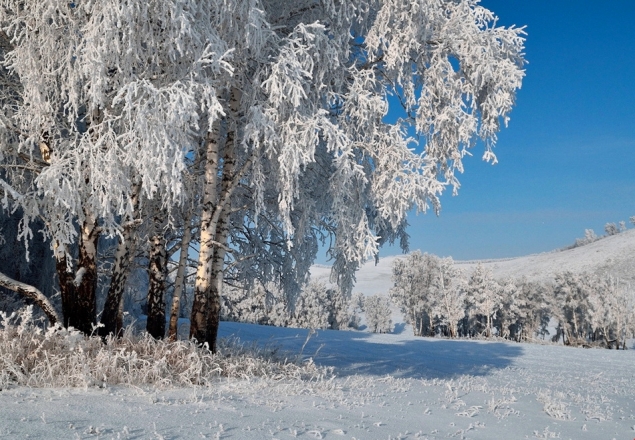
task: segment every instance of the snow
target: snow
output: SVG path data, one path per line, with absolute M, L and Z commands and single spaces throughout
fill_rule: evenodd
M 38 389 L 21 387 L 0 391 L 0 437 L 15 438 L 231 438 L 430 438 L 550 438 L 595 439 L 604 438 L 629 439 L 635 436 L 635 350 L 578 349 L 560 346 L 477 341 L 416 338 L 408 331 L 397 334 L 374 334 L 356 331 L 322 331 L 312 334 L 308 330 L 223 322 L 220 337 L 237 336 L 242 340 L 269 344 L 273 342 L 291 353 L 312 357 L 317 364 L 334 367 L 335 377 L 312 382 L 253 379 L 219 379 L 213 387 L 168 389 L 112 387 L 80 389 Z
M 261 379 L 218 379 L 211 387 L 167 388 L 109 386 L 101 388 L 74 389 L 13 387 L 0 391 L 0 438 L 33 438 L 176 439 L 207 438 L 404 439 L 425 438 L 506 439 L 545 438 L 580 439 L 635 439 L 635 341 L 629 341 L 630 350 L 583 349 L 546 344 L 520 344 L 508 342 L 414 337 L 400 315 L 394 311 L 395 333 L 375 335 L 366 331 L 316 331 L 222 322 L 219 337 L 237 336 L 243 341 L 278 346 L 292 356 L 299 354 L 321 366 L 333 367 L 334 376 L 312 381 Z M 627 280 L 635 252 L 635 232 L 631 230 L 579 248 L 512 259 L 485 262 L 498 277 L 517 272 L 545 279 L 558 270 L 608 270 Z M 355 291 L 385 295 L 391 286 L 390 269 L 394 256 L 362 266 Z M 312 277 L 325 281 L 329 268 L 313 266 Z M 461 267 L 472 268 L 476 262 L 461 262 Z
M 609 273 L 635 285 L 635 229 L 630 229 L 619 234 L 602 238 L 592 243 L 571 249 L 547 252 L 514 258 L 466 261 L 455 260 L 455 265 L 469 275 L 478 263 L 492 270 L 495 278 L 500 279 L 512 276 L 516 278 L 524 276 L 530 281 L 552 281 L 556 273 L 566 271 L 576 272 Z M 367 295 L 379 293 L 385 294 L 393 285 L 391 278 L 393 261 L 404 256 L 389 256 L 380 259 L 377 266 L 374 260 L 366 262 L 357 273 L 357 280 L 353 292 L 360 291 Z M 311 269 L 311 278 L 327 282 L 330 275 L 330 266 L 314 265 Z

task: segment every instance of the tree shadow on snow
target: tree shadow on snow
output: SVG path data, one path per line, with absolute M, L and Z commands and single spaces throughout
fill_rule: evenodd
M 405 331 L 406 327 L 406 324 L 404 323 L 397 323 L 394 325 L 393 334 L 401 334 Z M 362 330 L 361 327 L 360 330 Z
M 314 333 L 305 329 L 282 328 L 233 323 L 221 323 L 220 337 L 234 335 L 245 341 L 255 341 L 259 343 L 276 345 L 293 354 L 300 353 L 307 358 L 312 357 L 316 364 L 335 367 L 336 375 L 340 377 L 358 374 L 381 376 L 389 375 L 402 378 L 429 379 L 446 379 L 462 375 L 483 376 L 512 365 L 514 359 L 523 354 L 522 344 L 480 341 L 452 340 L 408 336 L 407 331 L 401 334 L 385 334 L 379 335 L 366 332 L 319 330 Z

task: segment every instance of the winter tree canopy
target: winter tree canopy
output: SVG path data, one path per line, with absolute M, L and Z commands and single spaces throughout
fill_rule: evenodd
M 160 231 L 171 226 L 175 207 L 194 200 L 199 256 L 190 336 L 215 348 L 225 261 L 251 231 L 281 238 L 286 254 L 272 264 L 286 267 L 279 279 L 307 277 L 302 269 L 315 255 L 319 229 L 333 238 L 329 247 L 337 280 L 345 292 L 350 291 L 354 272 L 362 261 L 377 254 L 380 244 L 398 239 L 407 247 L 406 214 L 411 211 L 440 210 L 439 196 L 448 186 L 456 193 L 465 155 L 480 139 L 485 147 L 483 158 L 493 163 L 497 131 L 506 123 L 524 74 L 523 29 L 498 27 L 494 14 L 473 0 L 299 0 L 167 0 L 37 1 L 1 0 L 0 8 L 3 54 L 0 166 L 1 201 L 4 211 L 22 210 L 21 236 L 26 243 L 41 231 L 54 249 L 63 301 L 64 322 L 88 332 L 95 320 L 96 246 L 99 235 L 113 236 L 125 244 L 143 217 L 154 216 Z M 404 117 L 393 123 L 386 122 L 390 94 L 400 103 Z M 258 256 L 271 250 L 265 239 L 254 250 Z M 42 231 L 31 230 L 33 219 L 44 219 Z

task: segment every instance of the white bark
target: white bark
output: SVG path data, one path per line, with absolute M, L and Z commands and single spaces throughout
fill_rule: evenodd
M 17 281 L 1 273 L 0 274 L 0 286 L 19 293 L 32 300 L 41 308 L 48 318 L 51 326 L 61 322 L 59 315 L 46 296 L 45 296 L 36 288 L 27 284 Z

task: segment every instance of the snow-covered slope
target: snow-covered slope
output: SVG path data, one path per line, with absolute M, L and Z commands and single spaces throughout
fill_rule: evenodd
M 479 262 L 492 269 L 496 278 L 515 277 L 525 276 L 532 281 L 548 281 L 554 278 L 555 273 L 564 271 L 609 273 L 635 285 L 635 229 L 631 229 L 622 233 L 604 238 L 592 243 L 572 249 L 555 251 L 515 258 L 495 260 L 469 261 L 455 261 L 459 268 L 469 274 Z M 376 266 L 374 261 L 370 261 L 363 265 L 357 274 L 357 281 L 354 290 L 367 294 L 386 293 L 392 285 L 391 279 L 392 265 L 395 259 L 402 256 L 388 256 L 380 259 Z M 312 277 L 327 282 L 329 277 L 330 267 L 321 265 L 314 265 L 311 270 Z

